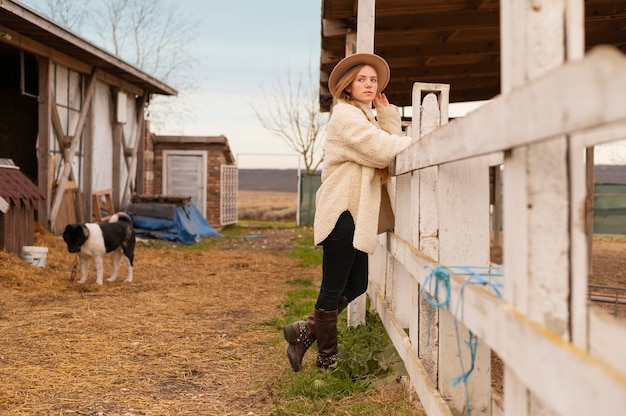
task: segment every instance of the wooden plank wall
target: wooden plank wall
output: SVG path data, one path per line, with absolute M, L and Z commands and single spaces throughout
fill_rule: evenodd
M 0 212 L 0 250 L 3 246 L 7 252 L 21 256 L 22 246 L 32 246 L 34 243 L 34 208 L 16 207 L 12 205 L 9 210 L 5 213 Z

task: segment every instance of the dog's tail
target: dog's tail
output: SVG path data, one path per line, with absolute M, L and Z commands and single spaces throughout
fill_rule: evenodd
M 129 223 L 132 227 L 133 223 L 132 220 L 130 216 L 124 212 L 119 212 L 113 215 L 112 215 L 108 222 L 112 223 L 120 221 Z

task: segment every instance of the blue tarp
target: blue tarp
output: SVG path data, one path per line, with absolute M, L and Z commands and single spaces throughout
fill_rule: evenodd
M 151 237 L 171 241 L 175 241 L 184 244 L 193 244 L 202 240 L 204 237 L 221 236 L 205 219 L 193 203 L 178 206 L 173 204 L 157 204 L 171 209 L 161 210 L 169 212 L 165 215 L 141 215 L 151 211 L 160 211 L 153 209 L 147 209 L 146 206 L 155 204 L 131 204 L 127 210 L 132 219 L 135 232 L 138 237 Z

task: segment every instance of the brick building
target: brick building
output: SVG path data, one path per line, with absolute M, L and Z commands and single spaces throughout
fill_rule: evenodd
M 237 219 L 237 171 L 235 160 L 226 137 L 222 135 L 218 136 L 167 136 L 153 135 L 146 142 L 146 149 L 144 153 L 144 189 L 146 194 L 179 195 L 187 195 L 214 228 L 236 223 Z

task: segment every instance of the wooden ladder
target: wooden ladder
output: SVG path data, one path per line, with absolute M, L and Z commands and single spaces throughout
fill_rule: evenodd
M 96 222 L 104 222 L 108 221 L 115 212 L 112 195 L 113 189 L 106 189 L 104 190 L 96 191 L 92 193 L 92 205 L 93 215 Z M 101 214 L 105 210 L 106 215 Z

